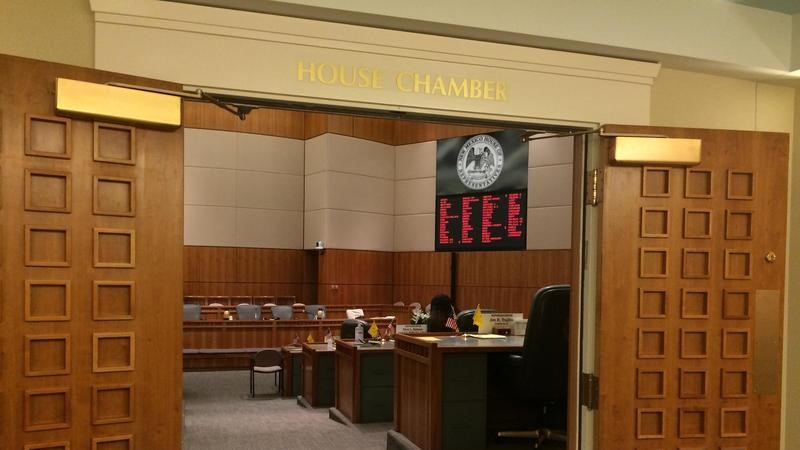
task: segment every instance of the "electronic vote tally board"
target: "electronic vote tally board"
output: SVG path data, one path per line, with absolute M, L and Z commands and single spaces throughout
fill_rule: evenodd
M 435 250 L 442 251 L 483 250 L 521 250 L 526 248 L 527 206 L 528 145 L 521 140 L 521 130 L 506 130 L 482 134 L 445 139 L 437 141 L 437 153 Z

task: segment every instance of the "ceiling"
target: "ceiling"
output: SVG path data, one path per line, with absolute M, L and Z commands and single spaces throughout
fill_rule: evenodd
M 788 14 L 796 14 L 800 13 L 800 0 L 726 0 L 730 2 L 762 9 Z

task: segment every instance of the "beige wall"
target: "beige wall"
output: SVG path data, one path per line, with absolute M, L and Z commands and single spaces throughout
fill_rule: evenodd
M 793 88 L 725 77 L 663 68 L 652 88 L 651 113 L 651 124 L 665 126 L 729 129 L 786 132 L 790 134 L 793 130 L 793 118 L 795 90 Z
M 395 157 L 395 218 L 394 245 L 395 251 L 433 250 L 435 243 L 435 209 L 436 145 L 436 141 L 430 141 L 414 144 L 397 146 Z
M 800 229 L 800 207 L 790 207 L 800 202 L 800 184 L 797 180 L 800 176 L 800 138 L 800 107 L 800 88 L 795 91 L 795 106 L 793 146 L 790 162 L 790 170 L 791 174 L 789 219 L 790 221 L 788 255 L 788 295 L 787 310 L 785 318 L 787 323 L 786 357 L 787 361 L 785 378 L 786 396 L 784 420 L 786 449 L 800 448 L 800 413 L 800 385 L 797 381 L 800 377 L 800 275 Z
M 185 210 L 184 243 L 188 245 L 230 246 L 270 248 L 302 248 L 303 212 L 303 177 L 304 145 L 302 140 L 253 134 L 186 128 L 185 133 L 185 167 L 184 204 Z
M 304 248 L 313 248 L 316 241 L 322 240 L 327 248 L 393 251 L 394 217 L 394 181 L 395 165 L 394 146 L 341 135 L 327 133 L 305 141 L 305 215 Z
M 527 249 L 571 249 L 573 169 L 573 137 L 532 140 L 529 147 L 528 208 Z
M 54 1 L 0 0 L 0 53 L 87 67 L 94 67 L 94 18 L 88 0 L 58 0 Z

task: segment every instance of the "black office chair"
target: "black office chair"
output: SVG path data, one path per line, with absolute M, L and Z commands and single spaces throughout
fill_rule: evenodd
M 361 320 L 357 319 L 345 319 L 342 323 L 340 329 L 340 335 L 341 339 L 355 339 L 355 331 L 356 327 L 360 324 L 363 328 L 366 336 L 366 331 L 369 327 L 366 321 Z
M 456 320 L 459 331 L 464 332 L 478 332 L 478 326 L 473 324 L 473 320 L 475 313 L 475 309 L 469 309 L 467 310 L 463 310 L 456 315 Z M 481 309 L 481 313 L 493 313 L 497 311 L 493 309 Z
M 534 296 L 529 314 L 522 354 L 510 356 L 509 362 L 512 367 L 509 372 L 514 374 L 513 388 L 519 401 L 517 406 L 523 414 L 533 412 L 535 422 L 523 424 L 524 429 L 531 425 L 535 430 L 527 431 L 500 431 L 498 437 L 518 437 L 536 439 L 535 448 L 543 444 L 545 440 L 566 441 L 567 407 L 569 337 L 569 319 L 570 285 L 555 285 L 541 288 Z

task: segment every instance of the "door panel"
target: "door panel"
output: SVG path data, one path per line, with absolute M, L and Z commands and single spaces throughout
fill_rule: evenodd
M 165 131 L 56 116 L 54 89 L 57 76 L 102 84 L 111 81 L 172 89 L 180 86 L 99 71 L 0 55 L 0 278 L 0 449 L 179 449 L 181 444 L 181 300 L 183 132 Z
M 780 393 L 786 224 L 788 135 L 775 133 L 623 126 L 606 126 L 606 133 L 664 134 L 674 138 L 702 138 L 702 164 L 692 167 L 655 167 L 605 166 L 603 170 L 603 199 L 600 207 L 599 310 L 597 359 L 600 388 L 597 440 L 600 450 L 633 449 L 778 449 L 780 428 Z M 613 138 L 604 138 L 604 152 L 609 150 Z M 775 254 L 771 263 L 765 255 Z

